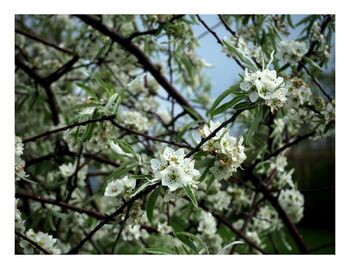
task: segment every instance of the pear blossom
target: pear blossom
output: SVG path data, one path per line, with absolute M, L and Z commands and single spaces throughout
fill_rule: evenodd
M 244 91 L 251 92 L 249 96 L 250 100 L 254 102 L 260 98 L 265 101 L 266 105 L 270 106 L 272 111 L 273 111 L 283 106 L 287 99 L 286 98 L 287 90 L 284 86 L 284 79 L 277 76 L 277 72 L 274 70 L 265 69 L 261 71 L 259 70 L 255 72 L 251 73 L 247 70 L 245 72 L 245 76 L 243 80 L 240 85 L 240 88 Z
M 73 163 L 69 163 L 67 164 L 63 164 L 59 166 L 59 169 L 62 175 L 62 176 L 67 178 L 73 175 L 75 171 L 75 167 L 76 168 L 74 164 Z
M 209 212 L 201 211 L 200 217 L 199 218 L 199 222 L 198 231 L 210 235 L 215 234 L 217 230 L 216 227 L 216 221 L 212 214 Z
M 296 64 L 301 60 L 303 56 L 307 53 L 308 49 L 305 42 L 295 41 L 288 41 L 284 40 L 280 42 L 278 51 L 276 55 L 278 59 L 283 60 L 287 62 L 292 64 Z
M 134 128 L 138 131 L 143 132 L 148 130 L 151 126 L 151 125 L 148 119 L 139 112 L 135 111 L 124 111 L 121 118 L 124 123 L 125 124 Z
M 214 166 L 210 168 L 210 172 L 215 175 L 216 178 L 221 179 L 227 179 L 231 174 L 237 170 L 246 158 L 246 156 L 244 152 L 245 148 L 243 145 L 243 137 L 237 138 L 230 135 L 227 128 L 222 128 L 217 134 L 203 145 L 202 149 L 209 152 L 218 158 L 214 161 Z M 218 128 L 221 124 L 220 122 L 216 122 L 210 121 L 209 124 L 204 125 L 200 131 L 199 130 L 200 135 L 204 138 L 210 135 L 214 130 Z
M 290 218 L 292 222 L 296 223 L 300 221 L 303 216 L 304 206 L 304 197 L 302 193 L 296 189 L 287 189 L 281 191 L 278 197 L 278 200 L 281 206 L 286 212 Z
M 61 250 L 56 246 L 57 240 L 53 236 L 46 233 L 40 232 L 42 231 L 36 232 L 34 232 L 33 229 L 29 229 L 26 233 L 27 237 L 35 242 L 39 245 L 44 249 L 54 254 L 61 254 Z M 25 250 L 23 251 L 27 254 L 33 254 L 33 246 L 32 246 L 26 241 L 21 239 L 20 246 Z
M 170 191 L 174 191 L 181 187 L 190 185 L 194 185 L 197 183 L 193 180 L 199 176 L 199 171 L 194 168 L 195 161 L 189 158 L 185 158 L 185 154 L 184 149 L 173 150 L 172 148 L 166 147 L 163 152 L 159 159 L 151 159 L 151 167 L 154 175 L 156 179 L 160 180 L 163 186 L 167 186 Z
M 127 191 L 132 190 L 136 187 L 136 180 L 127 176 L 122 177 L 124 178 L 119 179 L 109 182 L 105 190 L 105 191 L 104 195 L 108 197 L 116 197 L 123 193 Z

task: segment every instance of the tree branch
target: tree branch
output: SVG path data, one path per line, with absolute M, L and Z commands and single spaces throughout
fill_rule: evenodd
M 22 30 L 18 29 L 15 29 L 15 33 L 20 34 L 27 37 L 31 39 L 39 42 L 62 52 L 72 55 L 77 55 L 72 51 L 68 49 L 64 48 L 63 48 L 57 45 L 52 43 L 41 37 L 33 33 L 26 32 Z
M 287 214 L 281 206 L 278 201 L 278 198 L 272 195 L 263 182 L 262 182 L 249 171 L 246 176 L 248 180 L 249 178 L 255 186 L 262 192 L 264 196 L 276 210 L 280 218 L 281 218 L 288 230 L 295 243 L 302 254 L 308 254 L 309 252 L 301 235 L 296 227 L 292 222 Z
M 239 114 L 243 112 L 242 110 L 237 110 L 229 119 L 225 121 L 211 133 L 211 134 L 204 138 L 202 138 L 200 142 L 193 148 L 191 152 L 189 152 L 186 156 L 187 159 L 200 149 L 202 145 L 212 138 L 222 129 L 229 124 L 235 121 L 235 120 Z
M 79 251 L 90 238 L 100 229 L 106 224 L 120 214 L 121 214 L 126 207 L 132 204 L 138 199 L 149 193 L 159 185 L 159 183 L 154 185 L 153 185 L 134 196 L 117 209 L 115 212 L 110 215 L 108 215 L 106 219 L 102 221 L 82 240 L 78 243 L 78 245 L 71 249 L 67 254 L 77 254 Z
M 130 36 L 126 38 L 130 41 L 135 38 L 140 36 L 147 35 L 153 35 L 155 34 L 163 28 L 166 24 L 171 23 L 180 18 L 184 16 L 185 15 L 176 15 L 173 17 L 168 21 L 163 23 L 159 23 L 159 27 L 154 29 L 150 29 L 145 31 L 139 32 L 135 32 L 130 35 Z
M 162 74 L 161 72 L 141 50 L 127 38 L 123 37 L 118 33 L 112 31 L 99 21 L 92 16 L 84 15 L 75 15 L 80 19 L 87 24 L 94 28 L 98 31 L 107 36 L 120 45 L 127 51 L 134 55 L 138 59 L 139 63 L 143 66 L 145 70 L 149 71 L 158 82 L 167 92 L 170 95 L 184 108 L 188 108 L 192 111 L 196 111 L 193 107 L 175 88 Z M 197 117 L 188 112 L 188 113 L 193 119 L 197 120 Z M 198 117 L 203 120 L 202 116 L 197 112 L 195 112 Z
M 215 38 L 219 44 L 223 47 L 224 47 L 224 46 L 221 40 L 215 32 L 203 21 L 199 15 L 196 15 L 196 16 L 201 23 Z M 244 70 L 244 68 L 242 64 L 235 58 L 233 58 L 240 67 Z
M 15 231 L 15 234 L 19 237 L 30 243 L 32 245 L 37 249 L 41 251 L 45 254 L 52 254 L 52 253 L 42 247 L 37 243 L 23 234 L 17 231 Z

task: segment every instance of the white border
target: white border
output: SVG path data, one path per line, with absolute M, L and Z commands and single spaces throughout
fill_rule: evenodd
M 1 96 L 0 100 L 1 116 L 1 137 L 0 141 L 1 157 L 0 163 L 1 173 L 0 203 L 1 207 L 0 234 L 0 254 L 3 268 L 16 266 L 26 268 L 36 268 L 47 267 L 60 268 L 64 266 L 73 267 L 96 268 L 104 266 L 108 267 L 127 268 L 209 268 L 228 267 L 237 268 L 247 267 L 266 268 L 328 268 L 344 264 L 349 264 L 347 257 L 349 240 L 349 216 L 348 199 L 350 187 L 350 178 L 347 174 L 349 143 L 349 125 L 348 106 L 350 89 L 348 80 L 349 74 L 349 20 L 345 0 L 291 0 L 254 0 L 182 0 L 170 1 L 162 0 L 124 1 L 114 0 L 84 1 L 70 0 L 52 1 L 44 0 L 18 1 L 13 0 L 8 3 L 2 2 L 0 21 L 1 31 L 1 62 L 0 66 L 1 82 Z M 175 13 L 191 14 L 195 13 L 206 14 L 224 13 L 239 14 L 273 14 L 277 13 L 298 14 L 318 14 L 323 13 L 336 14 L 336 98 L 337 102 L 336 143 L 336 211 L 337 215 L 336 238 L 336 255 L 324 256 L 246 256 L 174 257 L 164 256 L 155 258 L 150 256 L 73 256 L 58 257 L 18 256 L 13 255 L 14 249 L 13 221 L 14 217 L 14 203 L 13 199 L 14 187 L 13 169 L 14 165 L 13 155 L 14 111 L 14 14 L 69 14 L 67 13 L 94 14 L 104 13 L 115 14 L 122 13 L 126 14 Z

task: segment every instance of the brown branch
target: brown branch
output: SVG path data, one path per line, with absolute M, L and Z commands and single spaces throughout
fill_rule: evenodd
M 15 231 L 15 234 L 19 237 L 30 243 L 32 245 L 37 249 L 41 251 L 45 254 L 52 254 L 52 253 L 42 247 L 37 243 L 23 234 L 18 231 Z
M 215 212 L 209 211 L 218 221 L 227 227 L 235 234 L 240 238 L 241 238 L 249 245 L 263 254 L 266 254 L 266 251 L 257 245 L 249 238 L 243 233 L 239 230 L 234 227 L 229 221 L 222 216 L 218 214 Z M 206 211 L 208 211 L 207 208 Z
M 218 127 L 209 135 L 206 137 L 201 139 L 201 141 L 197 144 L 195 148 L 191 149 L 193 150 L 187 154 L 186 157 L 187 158 L 191 156 L 195 153 L 200 149 L 202 145 L 212 138 L 222 129 L 229 124 L 235 121 L 235 120 L 239 114 L 243 112 L 243 110 L 237 110 L 229 119 L 225 121 Z
M 125 208 L 132 204 L 138 199 L 142 197 L 150 192 L 156 188 L 159 184 L 160 183 L 153 185 L 134 196 L 117 209 L 115 212 L 110 215 L 108 215 L 106 219 L 100 222 L 90 233 L 85 236 L 85 238 L 78 243 L 77 246 L 73 247 L 67 254 L 77 254 L 79 251 L 90 238 L 100 229 L 106 224 L 117 216 L 122 213 Z
M 145 31 L 139 32 L 135 32 L 130 35 L 130 36 L 126 38 L 130 41 L 135 38 L 140 36 L 149 35 L 153 35 L 160 31 L 165 25 L 171 23 L 180 18 L 184 16 L 185 15 L 176 15 L 173 17 L 168 21 L 163 23 L 159 23 L 159 27 L 158 28 L 150 29 Z
M 254 195 L 249 211 L 249 212 L 246 217 L 243 224 L 242 228 L 240 230 L 241 233 L 244 233 L 249 223 L 252 219 L 256 211 L 257 205 L 258 204 L 257 201 L 259 194 L 259 192 L 255 192 Z M 230 254 L 234 254 L 235 248 L 236 250 L 237 245 L 233 245 L 230 251 Z
M 49 106 L 52 113 L 52 120 L 55 126 L 59 124 L 58 108 L 56 99 L 52 91 L 49 83 L 44 78 L 40 77 L 37 73 L 24 63 L 16 57 L 15 62 L 16 66 L 22 70 L 37 83 L 44 88 L 45 92 L 47 96 Z
M 127 38 L 122 36 L 118 33 L 111 30 L 98 20 L 92 16 L 84 15 L 75 15 L 80 19 L 87 24 L 94 28 L 101 33 L 107 36 L 112 40 L 122 46 L 125 50 L 129 52 L 136 57 L 145 70 L 149 71 L 158 82 L 167 92 L 170 95 L 184 108 L 188 108 L 192 111 L 196 110 L 193 107 L 166 78 L 165 78 L 161 72 L 141 50 Z M 188 112 L 188 113 L 193 119 L 197 120 L 196 116 L 195 116 Z M 201 115 L 196 111 L 198 118 L 203 119 Z
M 69 50 L 70 49 L 63 48 L 57 45 L 52 43 L 41 37 L 33 33 L 27 32 L 24 31 L 19 29 L 15 29 L 15 33 L 20 34 L 27 37 L 31 39 L 39 42 L 62 52 L 72 55 L 76 55 L 73 51 Z
M 152 136 L 136 131 L 128 128 L 116 122 L 113 119 L 109 121 L 113 124 L 113 125 L 122 130 L 124 130 L 132 134 L 143 137 L 149 140 L 158 141 L 158 142 L 167 144 L 182 148 L 193 149 L 192 147 L 186 144 L 181 144 L 174 142 L 166 140 L 165 140 Z
M 296 137 L 295 139 L 281 147 L 272 153 L 264 157 L 263 159 L 259 159 L 255 160 L 253 164 L 251 165 L 251 169 L 255 167 L 258 163 L 265 161 L 275 156 L 276 156 L 286 149 L 308 138 L 313 136 L 316 132 L 317 131 L 313 131 L 309 133 L 301 136 Z
M 228 31 L 232 34 L 231 35 L 235 37 L 236 36 L 236 32 L 232 30 L 228 24 L 227 24 L 222 16 L 223 15 L 218 15 L 219 18 L 222 23 L 226 29 Z
M 29 138 L 23 139 L 23 141 L 21 142 L 25 143 L 34 141 L 40 138 L 46 137 L 56 133 L 60 132 L 79 126 L 81 126 L 96 122 L 101 122 L 115 118 L 115 115 L 108 115 L 97 119 L 92 119 L 81 122 L 77 122 L 60 128 L 54 129 L 50 131 L 47 131 L 38 135 Z
M 281 206 L 278 201 L 278 198 L 272 195 L 263 182 L 253 175 L 250 169 L 247 173 L 247 179 L 249 178 L 256 187 L 257 188 L 262 192 L 264 196 L 276 210 L 280 218 L 281 218 L 289 232 L 299 250 L 302 254 L 308 254 L 309 252 L 301 234 L 300 234 L 298 230 L 285 211 Z
M 297 72 L 298 70 L 299 72 L 305 63 L 304 57 L 309 57 L 314 53 L 314 49 L 315 49 L 318 42 L 317 40 L 316 40 L 311 43 L 311 44 L 308 51 L 307 52 L 303 57 L 299 63 L 297 68 Z M 322 23 L 320 32 L 323 34 L 323 33 L 326 28 L 326 27 L 328 24 L 332 19 L 331 15 L 326 15 Z
M 46 84 L 50 85 L 54 82 L 58 80 L 64 75 L 70 71 L 75 63 L 79 60 L 79 58 L 78 56 L 74 56 L 74 57 L 62 66 L 52 73 L 45 78 L 45 80 Z
M 322 93 L 328 100 L 328 101 L 332 101 L 332 99 L 329 94 L 328 95 L 326 91 L 325 91 L 320 83 L 316 78 L 310 71 L 306 66 L 303 62 L 302 67 L 306 72 Z
M 218 43 L 223 47 L 224 47 L 224 44 L 223 43 L 216 33 L 217 32 L 215 32 L 203 21 L 199 15 L 196 15 L 196 16 L 201 23 L 208 31 L 210 33 L 213 35 L 217 42 Z M 236 62 L 243 70 L 245 69 L 241 63 L 235 58 L 233 58 Z
M 32 194 L 20 192 L 16 192 L 15 195 L 16 198 L 31 200 L 37 201 L 43 203 L 55 205 L 65 209 L 66 209 L 83 214 L 81 213 L 83 213 L 99 220 L 105 220 L 109 216 L 92 210 L 82 208 L 74 206 L 64 202 L 38 196 L 36 196 Z

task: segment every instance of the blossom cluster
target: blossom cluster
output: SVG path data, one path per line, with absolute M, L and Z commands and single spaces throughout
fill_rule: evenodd
M 53 237 L 53 236 L 46 233 L 44 233 L 40 231 L 38 232 L 34 232 L 33 229 L 29 229 L 26 233 L 26 236 L 30 239 L 36 243 L 41 247 L 47 251 L 53 254 L 61 254 L 61 250 L 56 246 L 57 240 L 57 239 Z M 23 239 L 20 243 L 20 246 L 24 249 L 24 253 L 27 254 L 33 254 L 34 250 L 32 245 L 28 242 Z
M 278 51 L 276 55 L 278 59 L 282 60 L 290 64 L 295 64 L 299 63 L 302 58 L 307 52 L 307 47 L 305 43 L 306 42 L 294 41 L 286 41 L 284 40 L 280 42 L 280 43 Z
M 292 222 L 296 223 L 300 221 L 301 220 L 303 216 L 304 206 L 304 197 L 302 193 L 296 189 L 294 188 L 290 188 L 292 189 L 288 189 L 282 190 L 278 197 L 278 200 L 282 208 L 283 208 L 290 218 Z
M 283 106 L 287 100 L 286 95 L 288 90 L 284 87 L 285 83 L 283 78 L 277 76 L 277 72 L 274 70 L 265 69 L 261 71 L 251 72 L 246 70 L 244 78 L 239 87 L 244 91 L 252 93 L 248 96 L 253 103 L 260 98 L 264 100 L 266 104 L 270 107 L 272 111 L 276 110 Z
M 160 180 L 163 186 L 167 186 L 170 191 L 174 191 L 184 186 L 195 186 L 196 182 L 195 180 L 199 175 L 199 171 L 194 168 L 195 161 L 190 158 L 185 158 L 185 154 L 184 149 L 181 148 L 176 151 L 169 147 L 166 147 L 161 155 L 159 159 L 151 159 L 151 166 L 155 179 Z
M 24 147 L 22 140 L 20 137 L 16 136 L 15 139 L 15 168 L 16 180 L 23 179 L 25 179 L 27 176 L 24 169 L 25 167 L 25 162 L 21 157 L 23 153 Z
M 210 170 L 214 175 L 218 179 L 227 179 L 231 174 L 237 170 L 246 158 L 244 151 L 245 149 L 243 145 L 243 137 L 237 138 L 229 134 L 228 128 L 222 128 L 216 135 L 204 144 L 202 148 L 204 152 L 205 151 L 216 157 L 214 165 Z M 204 125 L 200 130 L 200 134 L 202 138 L 206 138 L 216 129 L 220 126 L 221 122 L 216 122 L 210 121 L 209 124 Z
M 108 183 L 107 187 L 106 187 L 104 195 L 110 197 L 116 197 L 126 192 L 130 193 L 135 187 L 136 185 L 136 180 L 133 178 L 129 178 L 129 176 L 124 176 L 123 178 L 114 180 Z
M 141 132 L 147 131 L 151 126 L 151 125 L 148 119 L 139 112 L 137 111 L 124 111 L 122 114 L 122 119 L 123 123 Z

